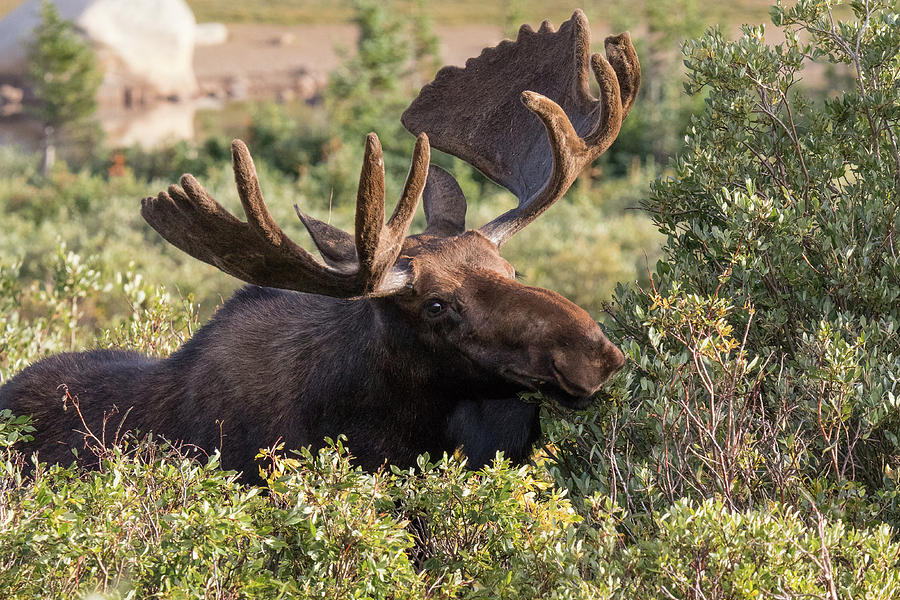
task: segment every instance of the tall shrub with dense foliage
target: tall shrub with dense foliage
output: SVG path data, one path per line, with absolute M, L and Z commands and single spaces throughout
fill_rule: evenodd
M 672 162 L 673 176 L 656 182 L 645 206 L 668 241 L 650 285 L 643 289 L 621 287 L 612 314 L 616 336 L 631 358 L 632 367 L 621 381 L 621 399 L 589 418 L 584 431 L 563 424 L 553 436 L 561 442 L 560 476 L 576 486 L 599 485 L 636 513 L 683 498 L 721 498 L 731 508 L 765 507 L 773 500 L 862 523 L 900 522 L 898 494 L 900 459 L 900 247 L 897 242 L 900 208 L 900 25 L 896 1 L 851 3 L 855 19 L 839 23 L 827 3 L 802 0 L 789 9 L 778 5 L 772 11 L 773 22 L 783 28 L 784 42 L 769 45 L 764 27 L 746 27 L 734 43 L 715 30 L 684 46 L 691 93 L 706 92 L 705 110 L 693 120 L 683 152 Z M 855 84 L 822 101 L 813 101 L 797 86 L 811 60 L 851 73 Z

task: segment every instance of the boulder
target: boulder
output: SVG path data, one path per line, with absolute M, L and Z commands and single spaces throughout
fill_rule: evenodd
M 104 81 L 98 94 L 101 102 L 122 103 L 126 97 L 137 95 L 144 97 L 190 97 L 196 93 L 197 84 L 192 65 L 197 23 L 185 0 L 54 0 L 61 16 L 74 22 L 79 30 L 93 45 L 105 74 Z M 27 71 L 27 49 L 34 28 L 40 21 L 41 0 L 27 0 L 0 21 L 0 79 L 22 81 Z

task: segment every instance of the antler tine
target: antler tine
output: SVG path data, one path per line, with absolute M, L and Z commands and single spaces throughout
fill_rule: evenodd
M 233 142 L 232 149 L 236 185 L 247 219 L 247 224 L 233 216 L 209 195 L 191 175 L 182 176 L 181 187 L 171 185 L 169 190 L 142 201 L 142 214 L 147 222 L 168 241 L 191 255 L 249 283 L 340 297 L 360 296 L 378 290 L 386 271 L 396 259 L 405 234 L 422 190 L 409 183 L 391 221 L 384 225 L 384 184 L 383 161 L 377 136 L 370 134 L 360 184 L 357 208 L 357 254 L 360 260 L 352 269 L 342 264 L 325 266 L 286 236 L 271 216 L 263 200 L 255 167 L 246 145 L 238 139 Z M 410 176 L 413 181 L 424 180 L 428 167 L 428 140 L 423 136 L 417 144 Z M 322 228 L 307 225 L 311 233 Z M 340 242 L 346 241 L 340 236 L 333 236 Z
M 364 159 L 358 187 L 355 227 L 355 238 L 359 269 L 364 274 L 363 278 L 372 281 L 376 276 L 376 261 L 380 236 L 384 221 L 385 203 L 385 178 L 382 147 L 376 134 L 371 133 L 367 135 Z
M 356 221 L 356 247 L 360 274 L 365 283 L 365 293 L 373 293 L 378 287 L 386 270 L 396 261 L 413 218 L 426 181 L 430 160 L 430 148 L 427 135 L 419 134 L 414 150 L 410 169 L 399 201 L 388 223 L 384 225 L 385 203 L 385 191 L 383 153 L 379 140 L 373 132 L 367 136 L 366 151 L 358 189 Z
M 409 170 L 400 199 L 387 225 L 392 244 L 401 244 L 407 233 L 412 221 L 419 200 L 422 196 L 428 176 L 430 167 L 430 145 L 426 133 L 420 133 L 417 137 Z
M 599 101 L 602 117 L 595 130 L 585 136 L 585 143 L 594 148 L 590 160 L 595 159 L 605 152 L 618 136 L 624 116 L 619 82 L 616 73 L 608 61 L 599 54 L 594 54 L 591 58 L 591 66 L 599 85 L 600 97 Z
M 608 60 L 599 55 L 590 56 L 590 34 L 586 16 L 579 10 L 557 31 L 546 21 L 537 32 L 523 25 L 516 42 L 506 41 L 494 48 L 485 49 L 478 58 L 468 60 L 465 68 L 443 68 L 403 115 L 403 123 L 412 131 L 427 131 L 434 146 L 465 160 L 514 193 L 519 199 L 518 206 L 479 229 L 499 246 L 546 210 L 567 191 L 582 169 L 608 149 L 618 134 L 622 122 L 632 106 L 640 81 L 640 67 L 628 33 L 606 39 Z M 588 77 L 592 68 L 600 86 L 600 99 L 591 98 Z M 441 199 L 432 200 L 435 205 L 445 204 Z
M 280 248 L 286 245 L 290 248 L 293 243 L 283 232 L 271 216 L 263 199 L 255 166 L 246 144 L 241 140 L 234 140 L 232 144 L 233 170 L 237 189 L 245 213 L 248 219 L 248 223 L 259 236 L 268 244 L 276 248 Z M 291 249 L 302 250 L 295 245 Z
M 640 63 L 631 40 L 630 32 L 624 32 L 618 35 L 605 38 L 604 43 L 607 60 L 615 72 L 620 88 L 620 95 L 622 103 L 622 120 L 626 118 L 630 112 L 637 97 L 641 82 L 641 74 Z M 598 54 L 593 56 L 602 59 Z

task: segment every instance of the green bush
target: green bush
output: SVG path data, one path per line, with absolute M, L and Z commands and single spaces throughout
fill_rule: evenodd
M 614 401 L 575 422 L 554 421 L 550 435 L 559 480 L 574 490 L 604 490 L 632 513 L 637 528 L 642 514 L 684 498 L 719 498 L 731 509 L 763 509 L 773 502 L 787 503 L 808 517 L 815 511 L 865 527 L 899 523 L 900 346 L 896 332 L 900 326 L 900 268 L 895 241 L 900 211 L 900 156 L 897 152 L 900 93 L 900 31 L 895 2 L 852 4 L 856 21 L 834 23 L 827 4 L 802 1 L 789 10 L 778 6 L 772 12 L 774 23 L 784 27 L 785 42 L 767 46 L 763 27 L 745 27 L 740 40 L 730 42 L 716 30 L 684 47 L 692 92 L 706 92 L 705 111 L 694 119 L 683 152 L 673 162 L 674 176 L 654 183 L 646 207 L 668 240 L 651 282 L 645 287 L 621 286 L 611 317 L 615 336 L 633 365 L 614 385 Z M 797 88 L 804 64 L 813 59 L 855 72 L 855 86 L 816 103 Z
M 853 530 L 840 522 L 830 523 L 822 518 L 810 527 L 801 516 L 777 504 L 764 511 L 733 512 L 723 501 L 708 500 L 696 505 L 682 499 L 664 513 L 654 515 L 655 535 L 638 543 L 628 554 L 628 571 L 637 575 L 624 581 L 624 597 L 641 598 L 661 597 L 726 599 L 777 598 L 861 598 L 887 600 L 900 592 L 900 546 L 892 538 L 893 531 L 886 526 L 867 531 Z
M 589 497 L 583 517 L 540 467 L 513 468 L 501 460 L 477 472 L 467 471 L 459 459 L 446 457 L 434 463 L 422 456 L 417 469 L 365 473 L 354 467 L 340 441 L 314 454 L 307 451 L 286 456 L 277 450 L 262 451 L 268 488 L 245 488 L 218 467 L 217 454 L 199 462 L 167 444 L 127 439 L 115 447 L 88 440 L 101 462 L 95 472 L 38 465 L 29 479 L 20 474 L 25 458 L 15 452 L 14 442 L 29 432 L 28 420 L 1 414 L 0 425 L 0 585 L 8 597 L 201 598 L 655 598 L 662 596 L 724 598 L 788 597 L 860 597 L 888 600 L 900 592 L 900 549 L 887 526 L 862 531 L 822 517 L 811 526 L 801 516 L 775 502 L 763 511 L 736 512 L 717 499 L 695 504 L 685 500 L 652 514 L 637 538 L 625 538 L 617 530 L 622 513 L 601 493 Z
M 61 244 L 57 248 L 53 259 L 46 267 L 51 274 L 47 282 L 32 281 L 29 286 L 22 283 L 21 264 L 0 264 L 0 385 L 30 364 L 51 354 L 67 351 L 76 351 L 98 345 L 132 349 L 157 356 L 165 356 L 175 351 L 192 333 L 198 322 L 197 308 L 190 295 L 177 303 L 162 287 L 148 285 L 142 276 L 131 270 L 107 275 L 97 269 L 97 258 L 84 259 Z

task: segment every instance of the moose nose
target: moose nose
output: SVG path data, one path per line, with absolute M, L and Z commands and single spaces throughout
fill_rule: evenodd
M 613 375 L 622 368 L 625 362 L 625 358 L 622 352 L 614 345 L 604 338 L 592 352 L 573 352 L 565 347 L 555 349 L 551 353 L 553 372 L 559 386 L 571 395 L 585 397 L 593 394 Z
M 607 341 L 606 347 L 603 354 L 608 358 L 610 371 L 609 376 L 611 376 L 620 370 L 625 365 L 625 357 L 622 351 L 618 347 Z

